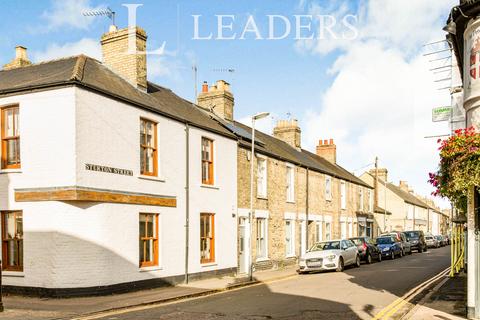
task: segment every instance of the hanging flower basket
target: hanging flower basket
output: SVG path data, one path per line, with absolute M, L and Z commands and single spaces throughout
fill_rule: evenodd
M 457 209 L 466 212 L 467 202 L 467 193 L 471 188 L 480 186 L 480 134 L 476 132 L 474 127 L 456 130 L 454 135 L 445 140 L 439 139 L 440 162 L 438 171 L 433 173 L 429 173 L 429 183 L 435 187 L 435 191 L 431 195 L 444 197 L 449 199 Z

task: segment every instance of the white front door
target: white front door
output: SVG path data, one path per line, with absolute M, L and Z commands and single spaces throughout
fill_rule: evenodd
M 247 273 L 248 271 L 248 242 L 247 229 L 248 219 L 246 218 L 241 217 L 240 219 L 239 217 L 239 273 Z

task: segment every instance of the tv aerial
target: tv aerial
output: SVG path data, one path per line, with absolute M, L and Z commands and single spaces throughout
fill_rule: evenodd
M 101 16 L 105 16 L 109 18 L 112 22 L 113 27 L 115 24 L 115 12 L 108 7 L 104 9 L 90 10 L 84 11 L 82 12 L 83 16 L 88 16 L 92 17 Z

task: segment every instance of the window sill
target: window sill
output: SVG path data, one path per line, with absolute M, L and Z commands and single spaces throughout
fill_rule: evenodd
M 139 272 L 143 272 L 158 271 L 162 270 L 164 269 L 160 266 L 151 266 L 149 267 L 141 267 L 139 268 Z
M 161 177 L 154 176 L 142 175 L 138 175 L 137 178 L 145 180 L 156 181 L 161 182 L 165 182 L 165 179 Z
M 1 169 L 0 172 L 0 174 L 15 173 L 22 173 L 22 170 L 20 169 Z
M 263 262 L 270 261 L 270 259 L 268 258 L 258 258 L 257 257 L 256 262 Z
M 215 262 L 211 262 L 207 263 L 203 263 L 202 262 L 201 267 L 210 267 L 219 265 Z
M 295 204 L 295 201 L 291 201 L 287 200 L 286 202 L 291 204 Z
M 264 200 L 268 200 L 267 196 L 261 195 L 257 195 L 257 199 Z
M 23 271 L 9 271 L 3 270 L 2 273 L 2 278 L 3 276 L 8 277 L 24 277 L 25 275 Z
M 218 190 L 221 189 L 217 186 L 213 185 L 201 184 L 200 187 L 203 188 Z
M 286 255 L 286 258 L 296 258 L 296 255 L 294 254 L 290 255 Z

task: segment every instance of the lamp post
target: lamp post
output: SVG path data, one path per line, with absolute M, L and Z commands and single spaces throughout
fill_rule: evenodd
M 249 252 L 248 256 L 249 262 L 248 267 L 249 265 L 248 273 L 250 281 L 254 280 L 253 279 L 253 248 L 252 241 L 253 237 L 252 233 L 253 227 L 252 228 L 253 212 L 253 203 L 254 193 L 253 189 L 254 185 L 253 181 L 254 177 L 254 168 L 255 134 L 255 121 L 264 118 L 270 114 L 267 112 L 262 112 L 252 116 L 252 132 L 251 149 L 250 164 L 251 162 L 250 171 L 250 199 L 249 222 L 249 228 L 248 232 L 249 236 Z

